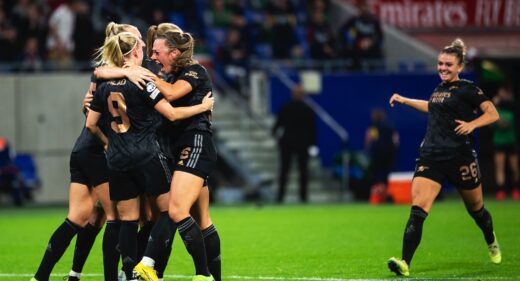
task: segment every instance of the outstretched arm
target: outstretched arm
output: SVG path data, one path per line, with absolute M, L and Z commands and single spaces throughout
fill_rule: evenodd
M 196 105 L 187 107 L 172 107 L 170 103 L 164 99 L 162 99 L 156 104 L 154 108 L 166 118 L 171 121 L 174 121 L 188 118 L 190 117 L 213 109 L 214 102 L 214 98 L 210 91 L 203 99 L 201 104 Z
M 482 127 L 490 124 L 495 122 L 499 120 L 499 115 L 495 107 L 491 101 L 485 101 L 480 104 L 480 108 L 483 114 L 478 117 L 470 122 L 466 122 L 461 120 L 455 120 L 459 125 L 455 128 L 455 132 L 459 135 L 467 135 L 473 133 L 474 129 Z
M 391 97 L 389 101 L 390 106 L 393 107 L 395 103 L 398 103 L 406 105 L 411 107 L 419 111 L 427 113 L 428 111 L 428 102 L 424 100 L 412 99 L 404 97 L 396 93 L 394 93 Z
M 133 66 L 121 68 L 117 67 L 109 66 L 101 66 L 94 69 L 94 74 L 97 79 L 104 79 L 106 80 L 122 78 L 127 78 L 136 85 L 142 90 L 144 85 L 146 86 L 147 81 L 153 81 L 157 76 L 147 69 L 140 66 Z
M 193 88 L 192 88 L 191 84 L 186 81 L 181 79 L 177 80 L 173 85 L 163 80 L 159 79 L 155 79 L 154 83 L 163 95 L 166 100 L 171 102 L 180 98 L 191 92 Z

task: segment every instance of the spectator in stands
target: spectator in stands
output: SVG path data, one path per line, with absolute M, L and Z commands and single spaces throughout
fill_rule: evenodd
M 495 178 L 497 187 L 496 200 L 504 200 L 506 197 L 506 190 L 512 190 L 512 196 L 514 200 L 520 200 L 520 175 L 516 143 L 515 120 L 515 107 L 514 98 L 511 87 L 503 86 L 498 89 L 497 95 L 493 99 L 500 117 L 495 127 L 493 138 L 493 142 L 495 150 Z M 509 168 L 511 177 L 510 181 L 506 181 L 506 175 L 507 165 Z M 507 189 L 505 185 L 510 185 Z
M 225 77 L 232 86 L 238 90 L 240 90 L 245 83 L 247 78 L 248 52 L 246 44 L 242 38 L 241 32 L 237 29 L 231 28 L 227 30 L 226 36 L 226 40 L 224 41 L 224 45 L 220 46 L 218 53 L 218 57 L 222 64 Z
M 76 19 L 75 8 L 76 0 L 64 0 L 64 2 L 55 10 L 52 13 L 49 20 L 49 37 L 47 42 L 47 46 L 49 50 L 48 58 L 53 61 L 57 62 L 61 66 L 70 66 L 75 45 L 74 46 L 73 33 Z
M 309 151 L 312 146 L 315 150 L 316 139 L 315 116 L 314 111 L 303 101 L 304 93 L 302 86 L 295 86 L 292 91 L 293 99 L 282 107 L 278 114 L 276 122 L 272 130 L 273 135 L 278 139 L 280 154 L 280 162 L 279 185 L 277 200 L 280 204 L 283 202 L 285 194 L 287 181 L 290 169 L 292 157 L 296 156 L 298 162 L 299 178 L 299 195 L 301 202 L 308 202 L 308 192 L 307 188 L 308 182 L 308 169 Z
M 335 38 L 334 34 L 330 25 L 326 20 L 326 16 L 324 11 L 318 10 L 312 11 L 310 21 L 307 27 L 307 41 L 309 45 L 310 51 L 310 55 L 312 59 L 332 59 L 336 56 L 335 45 Z
M 354 69 L 376 68 L 382 65 L 382 59 L 383 55 L 382 51 L 383 33 L 379 19 L 371 13 L 370 9 L 366 1 L 360 1 L 358 5 L 359 14 L 346 22 L 339 30 L 338 38 L 339 40 L 341 52 L 344 58 L 352 60 Z
M 25 45 L 21 59 L 21 66 L 20 70 L 26 72 L 37 72 L 43 70 L 43 61 L 38 51 L 38 39 L 35 37 L 30 37 L 25 41 Z
M 48 34 L 48 29 L 47 20 L 45 16 L 45 7 L 41 5 L 34 3 L 30 3 L 26 8 L 25 17 L 20 20 L 18 26 L 17 24 L 20 35 L 20 39 L 19 37 L 21 47 L 22 46 L 27 46 L 27 40 L 36 40 L 37 50 L 37 54 L 41 59 L 45 59 L 47 51 L 46 46 L 46 42 Z M 28 44 L 34 44 L 33 42 Z
M 18 48 L 17 43 L 18 33 L 16 28 L 12 20 L 8 16 L 7 14 L 0 5 L 0 62 L 14 62 L 16 58 Z
M 6 138 L 0 136 L 0 192 L 5 192 L 10 194 L 12 198 L 15 205 L 20 206 L 22 205 L 23 201 L 24 186 L 23 186 L 19 169 L 15 165 L 13 161 L 13 157 L 11 149 L 9 144 Z
M 396 130 L 390 125 L 386 119 L 386 114 L 384 110 L 380 109 L 374 109 L 371 114 L 372 123 L 365 133 L 365 148 L 368 152 L 370 156 L 369 172 L 371 176 L 371 188 L 370 203 L 375 204 L 386 202 L 386 190 L 389 174 L 394 163 L 399 143 L 399 136 Z
M 76 17 L 73 32 L 74 49 L 73 54 L 74 59 L 76 62 L 80 62 L 79 67 L 85 70 L 89 70 L 90 63 L 88 63 L 92 57 L 95 48 L 101 44 L 103 39 L 101 35 L 95 32 L 93 25 L 90 6 L 87 2 L 78 0 L 75 7 Z M 89 34 L 89 36 L 85 36 L 85 34 Z
M 268 4 L 267 15 L 265 23 L 266 30 L 268 31 L 271 43 L 272 55 L 274 59 L 287 59 L 291 57 L 291 53 L 293 49 L 297 44 L 297 40 L 295 32 L 295 28 L 297 24 L 297 19 L 295 13 L 295 9 L 291 1 L 287 0 L 273 0 Z
M 232 5 L 226 5 L 226 2 L 223 0 L 211 0 L 212 8 L 208 12 L 208 24 L 214 27 L 225 28 L 231 27 L 234 28 L 239 28 L 241 29 L 245 27 L 247 23 L 243 15 L 243 11 L 240 5 L 236 4 Z

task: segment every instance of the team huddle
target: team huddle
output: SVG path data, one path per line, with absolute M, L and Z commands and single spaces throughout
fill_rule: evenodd
M 83 267 L 97 235 L 106 222 L 103 238 L 104 281 L 116 281 L 123 277 L 127 280 L 162 280 L 170 254 L 174 235 L 177 229 L 193 261 L 195 269 L 194 281 L 221 280 L 220 239 L 209 213 L 209 194 L 207 179 L 215 166 L 217 155 L 212 138 L 211 115 L 214 103 L 212 84 L 206 69 L 193 59 L 194 39 L 174 24 L 166 23 L 148 28 L 146 45 L 136 27 L 130 25 L 111 23 L 106 26 L 106 38 L 103 46 L 97 50 L 96 67 L 84 101 L 85 125 L 73 148 L 70 159 L 69 212 L 65 220 L 52 235 L 38 270 L 31 281 L 48 281 L 52 270 L 67 248 L 73 237 L 77 235 L 73 264 L 67 280 L 80 280 Z M 421 147 L 412 186 L 412 209 L 404 232 L 402 258 L 391 258 L 388 262 L 389 269 L 399 275 L 408 276 L 412 258 L 421 240 L 423 224 L 441 187 L 442 182 L 446 180 L 457 186 L 469 213 L 483 232 L 491 260 L 495 264 L 501 263 L 501 253 L 494 231 L 490 213 L 484 208 L 478 163 L 472 147 L 471 133 L 475 129 L 495 122 L 498 118 L 496 108 L 473 82 L 459 79 L 464 63 L 465 46 L 461 40 L 456 40 L 439 54 L 437 69 L 442 82 L 434 91 L 429 101 L 410 99 L 394 93 L 389 104 L 405 104 L 429 115 L 427 132 Z M 478 109 L 483 113 L 474 119 L 474 109 Z M 121 273 L 118 267 L 121 259 Z
M 212 138 L 211 117 L 214 101 L 211 82 L 206 69 L 193 59 L 194 40 L 190 34 L 182 31 L 177 25 L 166 23 L 149 27 L 146 46 L 137 28 L 131 25 L 111 23 L 107 25 L 104 45 L 97 50 L 96 66 L 89 89 L 84 100 L 85 126 L 72 151 L 70 165 L 71 178 L 68 217 L 52 235 L 39 268 L 31 280 L 47 281 L 54 266 L 62 256 L 74 236 L 78 234 L 73 264 L 67 280 L 78 280 L 95 238 L 106 221 L 103 243 L 104 280 L 116 281 L 121 278 L 128 280 L 162 280 L 170 254 L 174 235 L 177 229 L 194 263 L 195 273 L 193 280 L 220 280 L 220 239 L 209 214 L 209 194 L 207 179 L 215 166 L 217 154 Z M 124 276 L 120 276 L 118 266 L 121 259 Z M 146 47 L 149 59 L 144 59 Z

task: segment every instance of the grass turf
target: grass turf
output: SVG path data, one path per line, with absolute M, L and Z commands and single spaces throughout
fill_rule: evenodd
M 256 207 L 252 206 L 217 206 L 212 209 L 212 216 L 221 238 L 222 248 L 223 280 L 385 280 L 398 279 L 386 268 L 386 260 L 392 256 L 400 257 L 403 231 L 409 212 L 409 206 L 373 206 L 362 204 L 344 204 L 340 205 L 296 205 Z M 422 280 L 520 280 L 520 203 L 511 201 L 499 202 L 487 201 L 486 206 L 492 215 L 495 228 L 503 253 L 502 265 L 491 264 L 487 255 L 487 248 L 480 230 L 465 210 L 461 200 L 448 200 L 435 204 L 424 226 L 422 242 L 414 258 L 409 279 Z M 0 209 L 0 280 L 29 280 L 37 268 L 50 235 L 66 216 L 67 209 L 54 208 Z M 192 263 L 177 233 L 171 259 L 166 272 L 168 280 L 187 280 L 194 272 Z M 101 232 L 84 269 L 85 276 L 82 280 L 102 280 Z M 51 280 L 59 280 L 70 271 L 74 239 L 66 253 L 54 269 Z

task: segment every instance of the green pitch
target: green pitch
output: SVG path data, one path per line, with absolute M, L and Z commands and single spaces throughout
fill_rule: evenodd
M 298 280 L 311 281 L 384 280 L 520 280 L 520 203 L 511 201 L 501 202 L 486 201 L 486 206 L 492 214 L 496 232 L 502 248 L 503 263 L 497 266 L 490 263 L 487 254 L 487 249 L 481 232 L 465 210 L 461 200 L 435 203 L 424 227 L 422 243 L 415 255 L 411 270 L 411 278 L 397 278 L 386 268 L 386 260 L 392 256 L 400 256 L 403 230 L 409 213 L 409 206 L 373 206 L 362 204 L 265 206 L 261 208 L 253 206 L 214 206 L 212 210 L 213 219 L 220 234 L 222 246 L 223 280 Z M 29 208 L 25 209 L 0 209 L 0 280 L 29 280 L 37 268 L 50 235 L 66 216 L 67 210 L 63 208 Z M 189 280 L 194 271 L 192 263 L 177 233 L 171 259 L 166 272 L 168 280 Z M 102 280 L 101 233 L 87 262 L 82 280 Z M 74 240 L 65 255 L 55 268 L 51 280 L 59 280 L 70 271 Z

